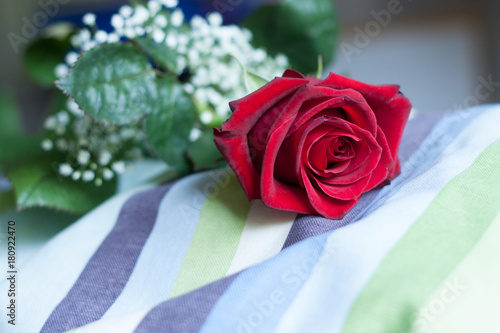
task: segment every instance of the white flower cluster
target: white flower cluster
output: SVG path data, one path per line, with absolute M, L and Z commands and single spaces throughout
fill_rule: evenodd
M 76 50 L 87 51 L 102 43 L 115 43 L 121 40 L 132 39 L 143 36 L 148 36 L 157 43 L 164 43 L 176 56 L 175 74 L 180 78 L 185 74 L 187 78 L 182 80 L 185 91 L 193 97 L 199 114 L 200 123 L 207 125 L 219 124 L 229 116 L 228 103 L 247 94 L 243 79 L 242 69 L 236 58 L 249 69 L 263 77 L 269 79 L 282 74 L 289 64 L 285 55 L 271 57 L 262 49 L 256 49 L 250 43 L 252 37 L 251 32 L 234 25 L 230 26 L 222 26 L 222 16 L 218 13 L 211 13 L 205 18 L 196 15 L 187 23 L 182 10 L 177 8 L 178 0 L 151 0 L 144 5 L 124 6 L 111 18 L 111 24 L 114 30 L 108 33 L 96 27 L 96 18 L 94 14 L 87 14 L 82 18 L 86 27 L 73 36 L 71 43 Z M 76 124 L 85 128 L 78 130 L 74 125 L 75 136 L 79 139 L 86 138 L 89 142 L 93 125 L 111 136 L 116 128 L 92 123 L 83 116 L 83 111 L 72 112 Z M 64 175 L 71 175 L 75 179 L 91 180 L 95 179 L 96 164 L 99 169 L 99 163 L 79 163 L 94 173 L 86 176 L 80 170 L 74 171 L 72 165 L 62 165 L 59 171 Z M 79 53 L 71 52 L 66 55 L 65 63 L 57 66 L 55 70 L 57 77 L 67 76 L 71 66 L 78 60 Z M 90 158 L 84 162 L 93 161 L 100 156 L 102 146 L 109 147 L 102 150 L 112 152 L 119 150 L 107 138 L 101 144 L 92 144 L 97 150 L 89 151 Z M 56 135 L 64 135 L 65 128 L 58 115 L 47 119 L 49 126 Z M 202 134 L 199 128 L 193 128 L 190 137 L 191 142 L 195 140 Z M 47 140 L 42 143 L 44 149 L 52 149 L 54 145 L 53 141 Z M 73 153 L 81 147 L 76 144 Z M 101 171 L 102 178 L 108 178 Z
M 65 177 L 71 177 L 74 181 L 93 182 L 97 186 L 101 186 L 104 181 L 109 181 L 119 174 L 125 172 L 126 161 L 140 159 L 143 155 L 140 147 L 144 139 L 144 134 L 137 125 L 130 125 L 118 127 L 96 123 L 89 117 L 84 116 L 83 112 L 74 101 L 68 100 L 66 109 L 48 117 L 43 124 L 48 136 L 41 143 L 42 149 L 46 151 L 56 151 L 67 154 L 66 161 L 58 165 L 58 173 Z

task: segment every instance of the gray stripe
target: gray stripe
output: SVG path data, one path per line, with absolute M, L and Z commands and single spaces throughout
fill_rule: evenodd
M 359 214 L 376 198 L 380 189 L 376 189 L 364 194 L 355 207 L 340 220 L 330 220 L 319 216 L 298 214 L 293 224 L 283 248 L 290 246 L 301 240 L 337 229 L 346 225 L 359 219 Z M 434 113 L 427 113 L 419 115 L 409 122 L 406 128 L 400 145 L 399 156 L 401 165 L 403 165 L 418 148 L 423 141 L 428 135 L 438 121 L 442 119 L 445 113 L 439 112 Z M 394 195 L 397 191 L 391 193 Z
M 89 261 L 76 282 L 66 296 L 53 311 L 43 326 L 41 332 L 62 332 L 82 326 L 100 319 L 121 293 L 131 274 L 142 249 L 154 225 L 160 203 L 171 185 L 167 185 L 134 195 L 124 204 L 114 227 Z M 61 274 L 64 274 L 64 267 L 61 267 Z
M 160 304 L 154 308 L 148 313 L 133 333 L 159 333 L 164 332 L 168 333 L 193 332 L 198 332 L 215 305 L 221 296 L 238 275 L 238 273 L 219 280 L 186 294 Z

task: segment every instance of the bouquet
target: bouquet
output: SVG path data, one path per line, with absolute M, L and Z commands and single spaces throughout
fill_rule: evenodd
M 316 71 L 318 55 L 326 62 L 332 61 L 337 35 L 337 23 L 331 0 L 288 0 L 264 6 L 249 15 L 241 26 L 223 24 L 222 14 L 215 12 L 186 18 L 177 0 L 150 0 L 123 6 L 110 19 L 112 31 L 102 30 L 96 22 L 96 15 L 89 13 L 82 16 L 83 27 L 60 23 L 48 27 L 40 38 L 31 44 L 26 53 L 26 67 L 32 78 L 42 86 L 50 87 L 54 98 L 49 114 L 43 123 L 43 134 L 39 137 L 28 137 L 16 126 L 3 130 L 1 136 L 0 169 L 7 175 L 13 191 L 1 195 L 13 197 L 19 209 L 41 206 L 77 213 L 85 213 L 117 192 L 120 175 L 134 168 L 138 161 L 152 159 L 165 161 L 165 173 L 154 181 L 167 181 L 195 172 L 226 165 L 214 142 L 213 127 L 219 127 L 231 114 L 228 103 L 251 93 L 291 67 L 308 74 Z M 9 121 L 2 119 L 1 125 L 15 123 L 15 105 L 8 96 L 1 96 L 0 103 L 2 113 Z M 214 10 L 227 11 L 232 9 L 219 3 Z

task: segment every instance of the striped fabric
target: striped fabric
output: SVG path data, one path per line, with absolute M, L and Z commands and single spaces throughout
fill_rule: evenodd
M 408 124 L 401 147 L 402 173 L 389 186 L 366 194 L 359 203 L 344 219 L 333 221 L 315 216 L 300 215 L 268 209 L 260 201 L 248 202 L 233 174 L 225 169 L 196 174 L 165 186 L 137 190 L 117 196 L 75 223 L 52 240 L 19 271 L 18 319 L 15 328 L 1 320 L 0 332 L 288 332 L 413 332 L 498 332 L 500 325 L 500 242 L 500 106 L 488 105 L 452 113 L 441 118 L 442 114 L 420 115 Z

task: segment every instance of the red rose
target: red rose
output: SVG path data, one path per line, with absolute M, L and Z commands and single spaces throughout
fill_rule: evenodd
M 295 71 L 287 70 L 282 77 L 278 77 L 250 95 L 229 104 L 234 114 L 222 125 L 222 130 L 214 129 L 215 143 L 237 176 L 249 200 L 260 199 L 270 208 L 312 214 L 319 214 L 332 219 L 340 219 L 358 202 L 362 194 L 376 187 L 385 185 L 400 173 L 400 166 L 397 154 L 401 138 L 411 107 L 409 100 L 400 93 L 398 84 L 377 86 L 363 83 L 333 73 L 325 80 L 306 77 Z

